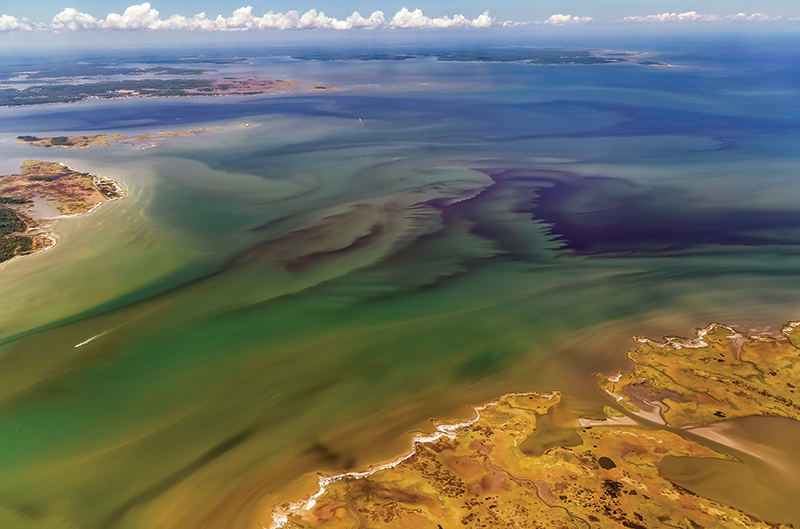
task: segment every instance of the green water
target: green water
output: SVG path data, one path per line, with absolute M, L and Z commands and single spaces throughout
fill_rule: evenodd
M 106 204 L 90 216 L 57 221 L 58 247 L 0 268 L 0 526 L 42 528 L 194 528 L 268 526 L 272 505 L 313 492 L 316 472 L 360 468 L 403 453 L 413 430 L 430 428 L 430 419 L 469 416 L 469 407 L 514 390 L 564 391 L 566 417 L 594 414 L 608 401 L 595 387 L 595 373 L 623 368 L 631 335 L 691 334 L 694 328 L 717 320 L 747 329 L 774 329 L 800 314 L 797 246 L 781 242 L 798 234 L 789 222 L 753 227 L 759 243 L 711 244 L 700 237 L 669 251 L 585 253 L 569 251 L 551 225 L 532 214 L 541 194 L 563 183 L 616 180 L 593 195 L 577 191 L 563 205 L 573 218 L 603 221 L 616 204 L 647 203 L 642 216 L 693 215 L 710 226 L 717 211 L 790 210 L 799 195 L 792 141 L 768 142 L 759 136 L 733 152 L 721 148 L 720 130 L 620 131 L 613 127 L 653 121 L 605 104 L 593 110 L 549 108 L 551 85 L 538 97 L 529 87 L 547 83 L 538 70 L 522 74 L 511 66 L 491 66 L 516 82 L 468 90 L 443 74 L 445 95 L 425 93 L 412 101 L 401 91 L 261 101 L 244 117 L 239 103 L 217 103 L 233 117 L 206 125 L 250 122 L 254 126 L 173 139 L 146 151 L 123 145 L 79 151 L 31 151 L 30 147 L 2 144 L 4 171 L 12 172 L 26 156 L 47 157 L 120 181 L 130 192 L 127 199 Z M 619 79 L 612 73 L 598 74 L 575 92 L 575 70 L 552 70 L 577 101 L 618 101 L 600 86 Z M 136 105 L 163 116 L 158 126 L 179 130 L 170 113 L 187 116 L 202 109 L 164 102 L 110 103 L 106 111 L 123 115 Z M 659 84 L 663 72 L 639 73 L 653 92 L 636 93 L 655 107 L 663 92 L 676 107 L 681 98 Z M 93 108 L 78 108 L 62 129 L 82 124 Z M 475 65 L 446 65 L 465 77 Z M 777 507 L 777 518 L 795 515 Z M 588 139 L 583 133 L 611 130 Z

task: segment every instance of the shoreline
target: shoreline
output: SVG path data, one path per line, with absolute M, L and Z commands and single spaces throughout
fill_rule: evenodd
M 322 497 L 327 491 L 328 487 L 340 481 L 351 478 L 358 479 L 363 479 L 385 470 L 390 470 L 398 466 L 416 455 L 420 443 L 433 443 L 444 438 L 455 439 L 459 430 L 472 426 L 481 420 L 481 414 L 499 404 L 503 399 L 516 397 L 521 398 L 531 395 L 547 399 L 560 398 L 560 392 L 544 393 L 530 392 L 528 393 L 508 393 L 499 398 L 478 406 L 472 406 L 475 416 L 471 419 L 450 423 L 437 424 L 435 431 L 428 434 L 417 434 L 412 437 L 409 451 L 393 459 L 383 462 L 368 466 L 367 470 L 342 472 L 318 478 L 319 490 L 307 498 L 290 503 L 286 508 L 278 507 L 273 513 L 273 523 L 268 527 L 261 525 L 261 529 L 281 529 L 289 522 L 288 513 L 296 510 L 307 511 L 313 509 L 318 499 Z
M 99 175 L 77 171 L 62 162 L 41 162 L 34 160 L 29 160 L 25 163 L 44 164 L 50 168 L 56 164 L 62 168 L 64 172 L 61 177 L 78 175 L 79 181 L 87 179 L 91 181 L 91 188 L 103 199 L 92 205 L 90 202 L 86 204 L 87 210 L 73 213 L 62 213 L 56 216 L 36 218 L 20 213 L 17 209 L 22 209 L 28 204 L 19 204 L 19 208 L 9 208 L 26 227 L 24 232 L 7 234 L 30 238 L 33 242 L 38 238 L 49 240 L 49 244 L 30 253 L 18 254 L 4 261 L 0 262 L 0 266 L 12 262 L 18 258 L 32 257 L 54 248 L 60 241 L 53 224 L 61 220 L 81 217 L 90 215 L 106 202 L 125 199 L 128 195 L 128 190 L 118 182 L 109 178 Z M 50 192 L 42 194 L 40 190 L 30 191 L 44 197 L 48 204 L 58 201 L 58 193 Z M 23 164 L 23 174 L 5 175 L 0 178 L 0 185 L 4 184 L 5 177 L 25 177 L 25 164 Z M 60 210 L 65 204 L 50 204 Z M 45 182 L 50 183 L 54 178 L 45 176 Z M 102 191 L 103 187 L 111 187 L 110 191 Z M 32 185 L 28 190 L 35 189 Z
M 114 143 L 127 144 L 133 146 L 142 143 L 150 143 L 139 147 L 140 151 L 158 146 L 161 142 L 174 137 L 194 137 L 201 132 L 210 132 L 253 127 L 260 124 L 247 122 L 245 123 L 236 123 L 225 126 L 219 126 L 203 127 L 173 131 L 159 131 L 155 133 L 146 133 L 135 136 L 127 136 L 123 133 L 113 134 L 98 134 L 52 137 L 19 136 L 15 138 L 17 144 L 43 148 L 80 149 L 87 149 L 93 147 L 107 147 Z M 52 143 L 58 139 L 60 143 Z
M 484 483 L 490 476 L 504 475 L 518 486 L 527 482 L 535 486 L 537 498 L 552 510 L 559 501 L 549 490 L 553 483 L 520 476 L 522 472 L 535 472 L 541 462 L 532 460 L 511 472 L 507 467 L 519 460 L 505 447 L 525 453 L 524 446 L 539 428 L 538 420 L 561 402 L 562 392 L 549 393 L 510 393 L 473 408 L 475 417 L 462 421 L 437 425 L 433 433 L 414 435 L 410 449 L 394 459 L 368 466 L 366 470 L 341 472 L 331 475 L 319 475 L 317 492 L 298 500 L 279 504 L 273 508 L 271 526 L 259 524 L 262 529 L 279 529 L 290 527 L 344 527 L 355 517 L 363 523 L 372 514 L 391 511 L 394 521 L 405 520 L 398 513 L 420 504 L 418 500 L 387 499 L 428 493 L 422 491 L 437 487 L 437 479 L 450 483 L 460 478 L 465 481 L 481 471 L 479 461 L 488 473 L 480 483 Z M 695 338 L 665 336 L 661 341 L 635 336 L 636 350 L 627 354 L 635 363 L 631 371 L 608 377 L 598 374 L 598 385 L 611 399 L 603 420 L 585 417 L 578 419 L 572 428 L 573 433 L 584 439 L 575 450 L 594 451 L 586 446 L 586 437 L 595 440 L 594 452 L 603 451 L 603 446 L 631 436 L 648 439 L 621 461 L 615 457 L 609 460 L 610 451 L 598 460 L 601 467 L 576 480 L 617 479 L 615 469 L 625 461 L 641 454 L 646 442 L 664 442 L 670 449 L 658 448 L 659 457 L 654 466 L 651 458 L 648 464 L 653 472 L 638 477 L 639 484 L 661 479 L 675 490 L 662 490 L 664 497 L 672 500 L 681 499 L 680 508 L 695 514 L 695 506 L 710 501 L 660 477 L 658 470 L 661 459 L 667 455 L 681 457 L 718 459 L 736 461 L 736 457 L 717 450 L 682 435 L 682 431 L 760 459 L 765 458 L 744 439 L 737 439 L 726 425 L 741 417 L 717 414 L 709 422 L 696 426 L 682 426 L 674 415 L 659 415 L 660 421 L 653 421 L 641 408 L 631 409 L 637 402 L 625 393 L 628 387 L 648 386 L 661 377 L 654 371 L 644 371 L 637 377 L 637 370 L 647 365 L 637 355 L 656 348 L 678 356 L 676 362 L 685 362 L 682 351 L 689 348 L 691 360 L 724 347 L 739 364 L 725 367 L 740 377 L 738 365 L 756 365 L 760 360 L 770 362 L 775 355 L 786 354 L 797 356 L 793 333 L 800 332 L 800 322 L 789 322 L 782 327 L 781 336 L 754 335 L 748 336 L 726 325 L 715 323 L 697 329 Z M 464 502 L 469 505 L 472 500 L 444 496 L 439 500 L 453 503 L 449 511 L 443 504 L 436 514 L 428 509 L 424 515 L 417 512 L 416 518 L 443 527 L 466 515 L 463 510 L 453 510 Z M 545 413 L 534 412 L 527 422 L 518 420 L 515 426 L 507 417 L 509 403 L 521 399 L 537 399 Z M 739 520 L 762 521 L 732 505 L 724 505 L 730 512 L 714 514 L 713 519 L 734 521 Z M 419 459 L 439 459 L 438 469 L 446 468 L 453 478 L 434 478 L 432 471 L 418 470 Z M 568 453 L 575 444 L 559 442 L 537 456 L 545 460 L 552 451 Z M 579 507 L 562 494 L 560 498 L 565 501 L 565 512 L 573 519 L 583 517 L 570 511 L 585 512 L 586 505 Z M 645 401 L 648 405 L 669 407 L 661 401 L 677 394 L 675 389 L 667 389 L 668 394 L 659 394 Z M 515 498 L 510 488 L 496 489 L 495 505 Z M 749 411 L 740 418 L 766 415 L 776 417 L 784 416 L 770 410 L 768 404 L 762 404 L 762 411 Z M 695 394 L 697 406 L 716 407 L 707 395 Z M 489 423 L 496 432 L 487 437 L 492 441 L 478 441 L 477 432 L 485 431 Z M 800 383 L 800 376 L 796 373 L 787 375 L 787 385 L 794 387 L 788 380 Z M 741 354 L 758 354 L 760 358 L 741 360 Z M 637 482 L 626 472 L 627 479 L 619 488 Z M 526 408 L 511 404 L 512 414 Z M 535 508 L 538 500 L 528 499 L 529 508 Z M 569 458 L 555 465 L 569 467 Z M 688 494 L 692 498 L 689 504 L 683 498 Z M 621 446 L 638 446 L 631 441 Z M 787 527 L 779 524 L 767 524 L 773 527 Z M 460 520 L 465 525 L 470 515 Z M 721 379 L 714 384 L 726 386 Z M 500 424 L 497 416 L 506 417 Z M 652 424 L 641 424 L 639 418 Z M 675 454 L 673 447 L 682 446 Z M 446 458 L 441 453 L 454 453 Z M 604 388 L 604 382 L 613 384 Z M 469 451 L 463 448 L 469 442 Z
M 496 405 L 506 397 L 524 397 L 530 395 L 540 396 L 546 398 L 560 397 L 559 393 L 542 394 L 534 392 L 529 393 L 510 393 L 479 406 L 472 406 L 475 416 L 471 419 L 453 423 L 437 424 L 435 432 L 414 435 L 411 440 L 412 445 L 408 452 L 388 461 L 369 466 L 367 470 L 359 472 L 344 472 L 318 477 L 319 490 L 307 498 L 288 504 L 288 508 L 278 507 L 273 512 L 273 523 L 268 527 L 261 525 L 261 529 L 281 529 L 289 522 L 288 515 L 297 511 L 309 511 L 315 506 L 317 501 L 327 492 L 330 485 L 349 478 L 363 479 L 385 470 L 391 470 L 416 455 L 419 444 L 436 442 L 444 438 L 456 439 L 458 430 L 475 425 L 481 418 L 481 412 L 485 411 Z
M 295 88 L 293 87 L 281 88 L 274 90 L 270 90 L 259 93 L 189 93 L 177 95 L 144 95 L 140 94 L 134 95 L 127 94 L 116 97 L 102 97 L 93 95 L 69 101 L 29 102 L 17 104 L 0 104 L 0 108 L 13 108 L 33 106 L 54 105 L 62 105 L 78 103 L 85 101 L 106 101 L 155 98 L 162 99 L 230 97 L 237 97 L 252 98 L 262 96 L 279 96 L 301 94 L 304 92 L 314 93 L 335 92 L 348 90 L 347 88 L 323 86 L 325 88 L 316 88 L 323 85 L 319 83 L 307 83 L 311 87 L 306 88 L 302 88 L 304 83 Z

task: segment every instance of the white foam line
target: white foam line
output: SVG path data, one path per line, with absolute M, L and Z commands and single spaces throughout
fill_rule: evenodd
M 74 346 L 76 348 L 80 347 L 89 343 L 119 328 L 117 327 L 115 328 L 109 329 L 91 337 L 84 341 Z
M 315 505 L 317 500 L 327 492 L 327 486 L 344 479 L 362 479 L 370 476 L 380 471 L 390 469 L 402 463 L 416 454 L 416 443 L 430 443 L 445 437 L 452 439 L 456 437 L 459 430 L 473 425 L 480 420 L 481 412 L 501 403 L 503 398 L 525 395 L 530 393 L 509 393 L 499 399 L 478 407 L 474 407 L 476 414 L 474 418 L 466 421 L 448 424 L 440 424 L 435 427 L 437 431 L 431 434 L 414 436 L 412 440 L 412 449 L 407 453 L 392 461 L 377 466 L 362 472 L 349 472 L 318 478 L 320 490 L 306 500 L 290 503 L 287 508 L 278 507 L 272 512 L 273 522 L 269 529 L 282 529 L 289 521 L 289 514 L 297 514 L 303 511 L 310 511 Z M 549 399 L 554 397 L 557 393 L 538 394 Z
M 634 336 L 635 341 L 642 344 L 651 344 L 671 347 L 675 349 L 689 348 L 693 349 L 707 347 L 709 344 L 705 339 L 710 332 L 721 329 L 729 332 L 725 337 L 734 340 L 744 338 L 742 334 L 727 325 L 716 323 L 711 323 L 706 328 L 698 329 L 695 338 L 686 338 L 671 336 L 664 337 L 663 341 L 659 341 L 640 336 Z M 790 330 L 793 324 L 791 321 L 786 328 L 785 326 L 784 331 Z
M 800 326 L 800 321 L 791 321 L 786 324 L 786 326 L 782 328 L 781 332 L 785 335 L 790 332 L 796 327 Z

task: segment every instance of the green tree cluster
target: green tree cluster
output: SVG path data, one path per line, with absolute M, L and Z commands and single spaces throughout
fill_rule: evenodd
M 73 143 L 69 141 L 68 137 L 61 136 L 59 137 L 55 137 L 51 139 L 51 145 L 58 146 L 69 146 L 73 145 Z

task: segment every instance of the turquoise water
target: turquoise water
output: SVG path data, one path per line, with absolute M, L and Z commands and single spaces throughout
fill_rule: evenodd
M 59 161 L 118 180 L 130 191 L 127 200 L 106 204 L 90 217 L 60 221 L 55 250 L 0 266 L 0 521 L 11 527 L 236 527 L 268 522 L 273 504 L 313 491 L 315 472 L 364 467 L 402 452 L 412 430 L 429 427 L 429 419 L 465 416 L 471 406 L 513 390 L 565 391 L 572 415 L 591 414 L 608 402 L 594 387 L 594 373 L 621 368 L 632 335 L 688 334 L 714 320 L 751 330 L 771 330 L 800 315 L 800 210 L 797 57 L 776 47 L 706 42 L 706 47 L 641 44 L 653 57 L 676 67 L 626 65 L 541 67 L 521 64 L 406 61 L 305 61 L 254 56 L 242 69 L 344 87 L 347 91 L 246 98 L 125 100 L 0 109 L 2 173 L 9 174 L 27 157 Z M 170 139 L 152 150 L 118 145 L 78 151 L 33 148 L 13 143 L 16 134 L 137 133 L 245 123 L 251 126 Z M 772 521 L 799 520 L 777 484 L 762 505 L 782 505 Z

